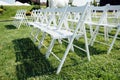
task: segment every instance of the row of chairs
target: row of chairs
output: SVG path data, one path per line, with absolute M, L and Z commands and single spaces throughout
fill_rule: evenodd
M 104 30 L 103 33 L 105 41 L 106 42 L 108 43 L 110 37 L 111 37 L 109 33 L 113 30 L 114 27 L 115 31 L 116 31 L 115 36 L 112 36 L 113 40 L 108 44 L 109 48 L 107 52 L 109 54 L 113 46 L 118 35 L 120 31 L 120 10 L 120 6 L 114 6 L 108 5 L 99 7 L 91 6 L 88 4 L 84 5 L 86 6 L 72 7 L 67 7 L 69 6 L 62 8 L 50 8 L 35 10 L 33 10 L 28 22 L 28 18 L 26 22 L 27 22 L 28 26 L 33 26 L 31 33 L 34 37 L 34 43 L 37 39 L 39 42 L 39 46 L 38 44 L 39 49 L 43 46 L 47 49 L 46 54 L 46 58 L 49 58 L 50 55 L 52 55 L 56 57 L 60 62 L 60 63 L 57 70 L 57 75 L 60 72 L 66 58 L 70 50 L 74 51 L 74 48 L 77 48 L 85 52 L 86 52 L 88 60 L 90 61 L 90 58 L 89 45 L 93 46 L 94 42 L 98 39 L 95 38 L 100 34 L 99 31 L 101 30 L 101 26 Z M 62 44 L 63 40 L 65 43 L 66 41 L 68 45 L 63 55 L 62 59 L 61 59 L 56 55 L 54 54 L 53 50 L 52 50 L 55 45 L 55 41 L 58 40 L 59 44 Z M 85 45 L 85 48 L 79 47 L 82 45 L 78 45 L 74 44 L 74 41 L 81 39 L 83 37 Z M 51 38 L 51 41 L 48 47 L 44 44 L 45 38 L 48 34 Z M 88 25 L 91 37 L 89 41 L 86 32 L 86 25 Z M 41 32 L 42 34 L 42 35 L 41 39 L 38 39 L 38 36 Z M 107 44 L 106 43 L 98 41 L 96 41 L 103 44 Z M 33 34 L 35 30 L 36 31 L 37 30 L 36 34 Z M 26 16 L 25 19 L 26 21 Z
M 27 24 L 27 19 L 26 14 L 27 10 L 24 9 L 20 9 L 19 11 L 18 9 L 14 17 L 11 17 L 14 19 L 12 23 L 13 25 L 19 29 L 22 24 Z
M 90 61 L 90 56 L 89 52 L 87 36 L 86 33 L 85 24 L 84 24 L 86 17 L 85 15 L 87 15 L 87 10 L 89 9 L 88 3 L 87 5 L 78 7 L 67 7 L 69 6 L 62 8 L 48 8 L 43 10 L 39 10 L 34 14 L 35 16 L 37 12 L 38 13 L 37 16 L 38 14 L 36 21 L 32 22 L 28 22 L 30 26 L 31 24 L 33 27 L 38 29 L 39 31 L 40 32 L 35 35 L 38 35 L 41 31 L 42 35 L 42 36 L 39 43 L 39 50 L 44 45 L 47 49 L 46 54 L 46 58 L 49 58 L 50 55 L 52 55 L 57 58 L 56 59 L 60 61 L 60 63 L 57 70 L 57 75 L 60 72 L 66 58 L 70 50 L 74 51 L 74 47 L 75 47 L 82 50 L 87 53 L 88 60 Z M 63 41 L 67 42 L 68 45 L 63 55 L 62 59 L 59 58 L 53 51 L 53 47 L 55 46 L 55 42 L 57 39 L 59 43 L 62 43 Z M 81 47 L 79 46 L 81 45 L 76 45 L 72 42 L 74 42 L 74 40 L 78 40 L 80 38 L 82 38 L 82 36 L 85 42 L 85 49 Z M 51 38 L 51 41 L 48 47 L 47 48 L 44 43 L 45 39 L 45 38 L 48 34 Z
M 87 17 L 89 17 L 86 23 L 90 26 L 91 36 L 89 44 L 90 45 L 92 46 L 96 40 L 96 38 L 99 32 L 101 27 L 104 29 L 104 37 L 105 41 L 104 39 L 105 42 L 96 41 L 101 43 L 109 46 L 109 48 L 107 52 L 108 54 L 110 53 L 113 46 L 113 44 L 114 44 L 119 32 L 120 20 L 120 6 L 112 6 L 108 4 L 106 6 L 98 7 L 91 6 L 91 10 L 93 11 L 89 11 L 89 14 L 91 14 Z M 116 34 L 115 32 L 115 36 L 111 36 L 110 34 L 112 30 L 114 30 L 115 28 Z M 94 11 L 97 12 L 95 11 L 99 12 L 99 16 L 96 12 L 97 17 L 95 16 L 96 17 L 92 18 L 92 16 L 95 15 Z M 109 39 L 109 38 L 112 37 L 113 39 L 111 43 Z M 95 26 L 95 30 L 93 31 L 92 27 L 93 25 Z M 93 14 L 91 13 L 90 12 L 93 12 Z M 95 19 L 95 18 L 97 18 L 97 20 Z M 96 20 L 94 21 L 94 20 L 92 19 L 94 19 Z M 96 22 L 95 22 L 95 21 L 98 21 Z

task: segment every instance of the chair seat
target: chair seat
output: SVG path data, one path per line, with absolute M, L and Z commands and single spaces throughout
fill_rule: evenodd
M 42 29 L 42 27 L 44 27 L 50 29 L 58 29 L 54 26 L 47 26 L 47 24 L 45 24 L 38 22 L 28 22 L 28 24 L 37 28 Z
M 84 22 L 89 25 L 100 25 L 98 23 L 89 21 Z
M 24 19 L 26 18 L 23 17 L 11 17 L 15 19 L 21 19 L 19 20 Z
M 56 30 L 58 29 L 54 26 L 46 26 L 46 24 L 42 24 L 38 22 L 28 22 L 28 24 L 34 26 L 42 31 L 47 33 L 52 36 L 52 37 L 56 39 L 67 38 L 73 35 L 74 34 L 70 31 L 64 30 Z
M 41 24 L 38 22 L 29 22 L 29 25 L 35 26 L 37 28 L 44 32 L 45 32 L 50 35 L 55 39 L 67 38 L 72 36 L 74 34 L 70 31 L 66 30 L 61 30 L 63 29 L 58 30 L 57 27 L 53 26 L 46 26 L 46 24 Z M 82 33 L 81 34 L 82 36 Z M 79 33 L 79 35 L 80 35 L 80 34 Z
M 49 29 L 45 31 L 47 33 L 51 35 L 54 39 L 58 39 L 67 38 L 71 37 L 73 34 L 72 32 L 65 30 L 51 30 Z
M 67 38 L 73 35 L 74 34 L 70 31 L 64 30 L 56 30 L 58 29 L 54 26 L 46 26 L 46 24 L 41 24 L 38 22 L 30 22 L 27 24 L 34 26 L 44 32 L 45 32 L 50 35 L 54 38 L 56 39 Z
M 118 25 L 116 24 L 107 24 L 101 23 L 103 24 L 99 24 L 99 25 L 107 27 L 116 27 Z
M 45 26 L 47 25 L 39 22 L 28 22 L 29 25 L 36 26 L 41 26 L 39 25 L 43 26 Z
M 84 22 L 89 25 L 101 26 L 112 27 L 116 27 L 118 25 L 114 24 L 110 24 L 102 23 L 98 24 L 100 23 L 90 22 Z
M 28 24 L 37 28 L 39 28 L 41 26 L 45 26 L 47 25 L 39 22 L 28 22 Z

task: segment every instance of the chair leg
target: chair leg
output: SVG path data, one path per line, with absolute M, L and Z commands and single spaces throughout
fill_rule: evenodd
M 16 19 L 14 21 L 14 25 L 17 29 L 18 27 L 17 26 L 19 25 L 19 21 L 20 20 Z
M 104 26 L 104 35 L 105 41 L 108 41 L 109 36 L 108 35 L 108 27 Z
M 26 26 L 28 26 L 28 19 L 26 17 L 24 20 Z M 29 25 L 29 27 L 30 27 L 30 26 Z
M 89 45 L 93 46 L 95 40 L 99 30 L 99 26 L 97 26 L 90 40 Z
M 74 52 L 74 48 L 72 43 L 71 50 L 73 52 Z M 68 38 L 69 43 L 70 42 L 70 38 Z
M 23 21 L 24 20 L 20 20 L 20 23 L 19 21 L 17 28 L 18 26 L 18 30 L 19 29 Z
M 39 50 L 41 48 L 46 35 L 46 33 L 44 32 L 42 37 L 39 43 L 38 48 Z
M 87 35 L 86 36 L 85 26 L 84 28 L 84 37 L 86 50 L 88 61 L 90 61 L 90 56 L 88 44 Z
M 60 39 L 58 39 L 58 41 L 61 45 L 62 44 L 62 40 Z
M 13 24 L 14 24 L 15 27 L 18 28 L 17 25 L 18 27 L 19 21 L 20 20 L 15 19 Z
M 34 26 L 32 26 L 30 34 L 34 39 L 35 34 L 36 35 L 38 28 Z M 30 26 L 31 26 L 31 25 L 30 24 Z
M 33 26 L 31 31 L 30 34 L 33 38 L 34 36 L 35 27 Z M 29 26 L 30 26 L 30 25 L 29 24 Z
M 57 70 L 56 74 L 60 74 L 58 73 L 60 72 L 66 58 L 68 54 L 73 42 L 75 38 L 75 36 L 74 34 L 70 41 L 70 43 L 69 43 L 67 48 L 64 54 L 64 56 L 63 56 L 61 61 L 57 69 Z
M 54 45 L 56 39 L 52 39 L 51 43 L 50 44 L 46 53 L 46 58 L 49 58 L 49 56 L 51 52 Z
M 34 42 L 36 42 L 38 40 L 39 42 L 38 38 L 39 32 L 40 34 L 40 29 L 38 29 L 36 34 L 34 38 Z
M 93 27 L 90 25 L 89 24 L 90 28 L 90 34 L 92 37 L 93 33 Z
M 110 49 L 109 47 L 107 54 L 109 54 L 113 46 L 118 35 L 120 31 L 120 26 L 119 26 L 116 33 L 112 42 L 110 45 Z
M 15 24 L 16 20 L 14 20 L 13 19 L 12 23 L 15 27 Z

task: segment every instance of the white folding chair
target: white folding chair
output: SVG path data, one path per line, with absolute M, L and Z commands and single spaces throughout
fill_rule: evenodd
M 102 25 L 99 25 L 103 23 L 107 21 L 106 20 L 105 18 L 107 14 L 106 12 L 108 5 L 105 6 L 98 7 L 92 6 L 90 7 L 90 11 L 88 11 L 89 15 L 88 13 L 88 18 L 85 23 L 88 25 L 89 25 L 90 29 L 91 39 L 90 37 L 89 45 L 93 45 L 94 39 L 96 39 L 92 37 L 96 37 L 94 35 L 99 33 L 99 27 Z M 99 19 L 98 17 L 96 21 L 96 17 L 94 21 L 93 19 L 95 18 L 92 18 L 91 14 L 92 15 L 91 10 L 93 11 L 93 10 L 98 11 L 102 14 L 101 15 Z M 93 26 L 95 26 L 95 30 L 93 32 Z
M 52 39 L 50 44 L 47 50 L 46 54 L 46 58 L 48 58 L 50 55 L 51 54 L 55 57 L 60 61 L 60 64 L 59 65 L 56 73 L 59 74 L 59 72 L 60 72 L 66 58 L 69 52 L 69 51 L 71 48 L 73 46 L 77 48 L 86 52 L 87 54 L 88 59 L 90 62 L 90 58 L 88 44 L 87 39 L 85 26 L 84 24 L 86 17 L 85 15 L 87 14 L 88 5 L 84 5 L 86 6 L 76 7 L 68 7 L 67 9 L 60 19 L 58 24 L 57 25 L 56 29 L 49 29 L 49 28 L 46 30 L 45 28 L 44 32 L 47 34 L 49 34 Z M 54 48 L 54 44 L 56 40 L 57 39 L 61 39 L 61 40 L 65 39 L 65 38 L 69 40 L 68 45 L 64 54 L 61 60 L 57 55 L 55 55 L 52 51 L 53 46 Z M 81 48 L 81 47 L 74 44 L 73 45 L 73 41 L 79 36 L 79 38 L 84 37 L 85 43 L 85 49 Z M 72 25 L 74 22 L 74 27 L 69 26 L 69 22 L 70 24 L 72 21 Z M 56 11 L 59 10 L 59 12 L 62 12 L 61 9 L 55 9 Z M 69 19 L 69 15 L 71 16 L 72 14 L 72 19 Z M 79 17 L 76 18 L 76 14 L 77 16 L 79 13 Z M 47 26 L 49 27 L 50 27 L 51 26 Z M 43 43 L 43 40 L 42 41 Z
M 107 6 L 107 5 L 104 6 L 96 6 L 98 7 L 94 6 L 90 6 L 89 8 L 90 8 L 88 11 L 88 15 L 85 16 L 87 16 L 87 20 L 84 22 L 89 26 L 90 30 L 90 34 L 92 38 L 93 34 L 93 31 L 94 33 L 93 28 L 97 28 L 92 26 L 95 25 L 96 27 L 96 25 L 100 26 L 98 25 L 105 21 L 104 16 L 105 18 L 105 14 L 104 14 L 106 10 Z M 98 14 L 99 14 L 99 15 L 98 16 Z M 94 15 L 94 16 L 93 17 L 93 15 Z
M 27 10 L 26 10 L 20 9 L 22 10 L 18 10 L 16 13 L 15 17 L 12 18 L 14 18 L 13 23 L 13 25 L 19 29 L 22 23 L 23 24 L 27 24 L 27 19 L 26 14 Z
M 103 24 L 106 25 L 111 25 L 111 27 L 105 27 L 105 35 L 107 37 L 105 37 L 107 41 L 109 37 L 108 33 L 113 29 L 116 29 L 113 27 L 115 27 L 119 24 L 120 20 L 119 22 L 120 12 L 120 6 L 118 5 L 113 6 L 115 5 L 108 5 L 107 13 L 106 17 L 107 15 L 106 19 L 106 23 Z M 112 14 L 109 13 L 113 12 L 112 13 Z
M 63 13 L 65 13 L 66 10 L 67 9 L 67 7 L 61 8 L 59 10 L 58 8 L 53 8 L 55 10 L 51 11 L 50 8 L 48 12 L 49 14 L 46 14 L 49 15 L 49 16 L 47 16 L 47 18 L 49 21 L 48 21 L 48 25 L 45 26 L 41 28 L 41 27 L 39 28 L 43 32 L 42 38 L 40 39 L 39 45 L 38 45 L 38 48 L 40 48 L 43 46 L 46 48 L 48 47 L 43 44 L 43 41 L 44 41 L 47 31 L 49 31 L 49 30 L 56 30 L 58 25 L 61 25 L 59 24 L 60 23 L 60 20 L 63 15 Z M 60 39 L 58 39 L 60 41 Z M 50 17 L 49 16 L 50 16 Z
M 107 23 L 106 23 L 102 25 L 106 28 L 105 32 L 106 30 L 106 34 L 105 34 L 108 40 L 110 37 L 113 38 L 111 44 L 110 42 L 109 47 L 107 53 L 108 55 L 110 53 L 115 42 L 115 41 L 117 38 L 120 39 L 120 38 L 119 38 L 117 37 L 120 31 L 120 5 L 109 5 L 107 12 Z M 113 30 L 117 31 L 116 32 L 114 36 L 112 36 L 109 34 L 107 33 L 109 33 Z M 115 12 L 111 15 L 113 16 L 109 15 L 109 11 L 113 11 Z M 113 19 L 110 19 L 111 18 Z
M 119 22 L 120 19 L 117 17 L 113 17 L 118 21 L 114 22 L 113 20 L 115 19 L 111 19 L 110 21 L 109 15 L 109 11 L 113 10 L 113 11 L 117 9 L 120 9 L 120 6 L 113 6 L 107 5 L 106 9 L 103 14 L 102 16 L 104 17 L 103 20 L 101 16 L 101 23 L 98 24 L 93 34 L 95 36 L 92 36 L 91 41 L 90 39 L 91 42 L 90 43 L 92 46 L 95 41 L 96 37 L 98 34 L 97 34 L 100 29 L 101 26 L 104 27 L 104 31 L 105 35 L 104 33 L 105 37 L 105 42 L 99 42 L 101 43 L 109 46 L 109 48 L 107 52 L 109 54 L 111 50 L 116 39 L 119 32 L 119 28 L 120 20 Z M 108 39 L 110 36 L 108 34 L 109 32 L 110 31 L 108 30 L 112 28 L 116 28 L 115 29 L 117 28 L 115 36 L 113 39 L 112 43 L 108 44 Z M 106 42 L 107 40 L 107 44 Z M 119 14 L 118 13 L 118 15 L 119 15 Z
M 49 25 L 49 22 L 50 24 L 52 17 L 53 19 L 52 15 L 54 14 L 52 14 L 54 10 L 54 8 L 48 8 L 46 9 L 41 9 L 37 11 L 37 16 L 36 20 L 32 22 L 28 22 L 30 26 L 31 25 L 32 25 L 34 29 L 33 28 L 32 33 L 36 28 L 37 31 L 35 35 L 34 36 L 34 43 L 37 39 L 38 41 L 40 40 L 37 38 L 39 33 L 40 33 L 41 29 L 42 29 L 46 26 Z
M 35 30 L 37 30 L 37 27 L 35 25 L 38 21 L 39 23 L 41 18 L 42 19 L 43 18 L 43 14 L 41 9 L 37 10 L 33 10 L 31 13 L 31 15 L 28 19 L 28 26 L 33 26 L 33 27 L 30 34 L 33 36 L 31 37 L 35 37 L 37 32 L 39 32 Z M 38 40 L 38 41 L 40 40 L 36 37 L 34 40 L 34 41 Z

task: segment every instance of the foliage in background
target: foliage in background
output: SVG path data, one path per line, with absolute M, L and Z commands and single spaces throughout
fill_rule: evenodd
M 22 9 L 27 9 L 25 10 L 29 11 L 34 7 L 32 6 L 2 6 L 4 10 L 4 11 L 0 16 L 0 20 L 7 20 L 11 19 L 11 17 L 15 16 L 17 10 Z
M 0 7 L 0 15 L 3 13 L 4 9 L 2 5 Z
M 94 0 L 92 4 L 92 5 L 97 6 L 97 4 L 96 0 Z

